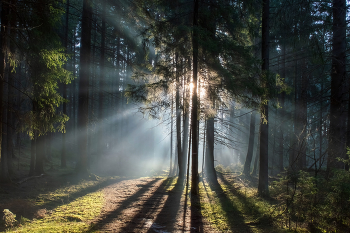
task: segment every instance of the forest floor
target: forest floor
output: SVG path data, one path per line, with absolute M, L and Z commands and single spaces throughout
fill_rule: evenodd
M 219 187 L 213 187 L 204 181 L 200 181 L 200 193 L 199 197 L 192 196 L 190 192 L 186 195 L 186 188 L 178 183 L 176 178 L 163 176 L 145 177 L 138 178 L 134 177 L 91 177 L 91 179 L 83 180 L 71 174 L 62 175 L 60 172 L 54 170 L 45 175 L 33 178 L 22 183 L 14 183 L 0 186 L 0 219 L 5 208 L 17 215 L 18 224 L 10 230 L 17 232 L 143 232 L 153 233 L 186 232 L 283 232 L 268 221 L 257 221 L 258 217 L 264 216 L 261 209 L 242 193 L 249 191 L 249 186 L 256 185 L 254 179 L 251 183 L 244 181 L 242 177 L 235 173 L 218 174 Z M 0 231 L 5 230 L 3 224 Z
M 267 222 L 254 222 L 255 218 L 253 215 L 254 210 L 249 210 L 252 216 L 247 216 L 244 212 L 239 210 L 234 201 L 229 200 L 229 198 L 221 188 L 211 191 L 207 182 L 201 182 L 201 193 L 199 197 L 193 197 L 190 193 L 186 196 L 186 189 L 177 183 L 175 178 L 157 178 L 141 178 L 121 181 L 104 188 L 105 198 L 105 204 L 101 215 L 93 221 L 93 225 L 92 230 L 99 232 L 143 232 L 154 233 L 181 232 L 238 232 L 242 233 L 265 232 L 283 232 Z M 237 174 L 231 174 L 219 175 L 219 181 L 222 186 L 226 182 L 231 182 L 238 178 Z M 248 200 L 243 200 L 242 195 L 238 194 L 236 189 L 236 195 L 240 195 L 241 206 L 247 205 Z M 219 198 L 212 196 L 214 191 Z M 221 208 L 216 206 L 221 204 Z M 206 214 L 209 218 L 205 217 Z

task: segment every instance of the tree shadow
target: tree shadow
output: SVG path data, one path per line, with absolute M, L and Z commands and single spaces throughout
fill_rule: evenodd
M 245 219 L 243 215 L 230 199 L 225 193 L 219 184 L 214 182 L 215 183 L 209 182 L 209 186 L 211 190 L 216 192 L 218 198 L 222 209 L 225 213 L 226 217 L 229 221 L 226 223 L 230 226 L 229 227 L 232 232 L 244 232 L 251 233 L 253 232 L 249 226 L 245 223 Z
M 229 188 L 229 192 L 237 198 L 243 210 L 244 214 L 255 219 L 256 220 L 249 223 L 245 223 L 243 213 L 239 211 L 235 205 L 230 199 L 227 194 L 225 194 L 220 185 L 218 192 L 221 194 L 218 196 L 223 206 L 228 205 L 232 207 L 230 208 L 227 207 L 223 209 L 227 212 L 229 219 L 240 219 L 239 221 L 244 225 L 250 229 L 246 232 L 251 232 L 251 230 L 248 225 L 258 229 L 263 232 L 272 232 L 272 224 L 271 219 L 267 218 L 266 213 L 261 212 L 254 202 L 250 200 L 237 189 L 239 188 L 234 187 L 232 181 L 230 183 L 223 174 L 218 174 L 218 177 L 224 185 L 225 185 Z M 232 230 L 234 229 L 234 222 L 230 221 L 230 225 Z M 273 202 L 273 200 L 265 199 L 270 202 Z M 232 212 L 228 210 L 232 208 Z
M 114 221 L 122 212 L 122 211 L 126 209 L 139 199 L 141 196 L 151 188 L 153 184 L 160 180 L 162 178 L 156 178 L 146 184 L 142 185 L 138 185 L 142 187 L 141 189 L 140 189 L 134 194 L 123 201 L 118 208 L 99 217 L 98 221 L 93 222 L 91 228 L 86 232 L 95 232 L 96 230 L 100 230 L 106 225 Z
M 203 225 L 203 219 L 201 211 L 201 206 L 200 197 L 197 195 L 191 195 L 191 221 L 190 232 L 204 232 Z
M 161 230 L 157 232 L 161 232 L 166 229 L 166 231 L 173 232 L 176 230 L 176 219 L 180 206 L 181 197 L 183 192 L 184 187 L 183 182 L 178 179 L 176 184 L 175 184 L 174 188 L 167 193 L 163 193 L 163 195 L 168 195 L 168 197 L 164 204 L 163 208 L 162 209 L 159 213 L 154 221 L 153 220 L 154 227 L 150 227 L 150 229 L 146 232 L 150 233 L 155 231 L 155 229 L 152 229 L 156 226 L 161 226 L 163 230 Z M 173 180 L 175 178 L 169 178 Z M 164 230 L 163 227 L 165 228 Z
M 228 181 L 224 176 L 224 175 L 221 174 L 217 177 L 219 177 L 223 184 L 227 186 L 229 189 L 230 193 L 237 197 L 239 201 L 243 204 L 242 206 L 244 210 L 244 212 L 255 217 L 258 217 L 263 215 L 265 213 L 262 213 L 254 203 L 253 201 L 252 201 L 240 192 L 238 188 L 234 187 L 232 182 Z M 264 198 L 264 200 L 271 202 L 273 200 L 267 199 L 269 198 Z
M 142 207 L 133 217 L 128 223 L 126 226 L 121 229 L 121 232 L 134 232 L 138 230 L 146 228 L 150 228 L 150 229 L 154 228 L 159 229 L 164 227 L 156 221 L 158 219 L 154 220 L 154 214 L 157 210 L 157 207 L 162 204 L 162 200 L 167 193 L 166 190 L 168 188 L 169 184 L 171 184 L 174 179 L 175 178 L 167 178 L 167 179 L 163 181 L 155 191 L 153 191 L 152 195 L 148 198 L 146 202 L 142 203 Z
M 82 180 L 74 175 L 67 176 L 56 177 L 52 176 L 47 176 L 43 178 L 32 180 L 19 185 L 8 193 L 8 197 L 1 197 L 7 202 L 3 203 L 0 203 L 0 207 L 9 209 L 19 217 L 24 217 L 32 220 L 39 209 L 43 209 L 52 210 L 64 204 L 68 204 L 83 196 L 87 195 L 89 193 L 95 192 L 107 186 L 121 181 L 123 179 L 107 179 L 89 186 L 80 188 L 74 192 L 67 193 L 66 195 L 55 195 L 54 192 L 59 189 L 79 186 Z M 42 203 L 37 203 L 40 199 Z

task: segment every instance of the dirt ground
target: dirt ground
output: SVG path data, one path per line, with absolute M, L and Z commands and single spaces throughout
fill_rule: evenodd
M 216 232 L 202 217 L 195 199 L 191 200 L 194 204 L 190 205 L 186 205 L 186 212 L 185 209 L 185 196 L 181 188 L 176 186 L 172 190 L 168 190 L 171 179 L 166 180 L 158 178 L 141 178 L 137 179 L 125 180 L 110 185 L 103 190 L 105 194 L 105 205 L 101 214 L 93 223 L 93 231 L 104 232 L 154 232 L 158 233 L 177 232 Z

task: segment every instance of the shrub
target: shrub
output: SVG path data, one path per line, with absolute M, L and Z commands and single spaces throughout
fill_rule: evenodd
M 17 223 L 16 218 L 15 220 L 16 216 L 16 215 L 12 213 L 9 209 L 4 209 L 3 212 L 4 213 L 3 220 L 6 228 L 10 228 L 14 227 Z
M 342 232 L 350 230 L 350 173 L 343 170 L 337 170 L 329 180 L 324 179 L 321 177 L 312 177 L 309 173 L 302 171 L 295 173 L 288 173 L 280 178 L 278 181 L 274 182 L 271 188 L 271 195 L 281 201 L 277 208 L 279 212 L 277 215 L 284 224 L 289 228 L 298 227 L 298 225 L 304 227 L 308 227 L 311 232 L 323 231 L 324 232 Z

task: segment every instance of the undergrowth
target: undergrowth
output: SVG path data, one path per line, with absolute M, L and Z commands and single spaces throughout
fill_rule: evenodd
M 221 173 L 219 180 L 219 186 L 213 186 L 204 180 L 200 185 L 201 208 L 203 216 L 220 232 L 284 232 L 275 226 L 273 217 L 275 205 L 271 200 L 266 200 L 261 198 L 256 195 L 257 191 L 256 188 L 245 186 L 242 182 L 238 182 L 237 177 L 235 181 L 230 181 L 226 180 L 226 176 L 231 176 L 233 175 L 222 175 Z
M 350 232 L 350 172 L 343 170 L 336 170 L 331 178 L 327 179 L 321 176 L 316 177 L 304 171 L 300 171 L 297 173 L 287 173 L 280 178 L 279 181 L 274 182 L 271 188 L 271 195 L 275 196 L 280 201 L 278 207 L 279 214 L 277 219 L 281 225 L 292 230 L 306 230 L 310 232 Z

